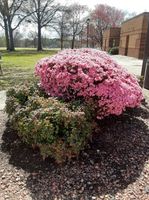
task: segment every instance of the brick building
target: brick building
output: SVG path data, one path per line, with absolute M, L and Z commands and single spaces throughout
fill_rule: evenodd
M 145 12 L 132 18 L 122 23 L 121 30 L 120 39 L 119 54 L 128 56 L 135 57 L 141 59 L 143 58 L 146 37 L 148 24 L 149 14 L 149 12 Z
M 103 43 L 102 48 L 104 51 L 108 51 L 110 48 L 116 46 L 114 47 L 118 47 L 119 46 L 120 38 L 120 32 L 121 28 L 117 27 L 112 27 L 114 28 L 110 28 L 106 30 L 103 34 Z

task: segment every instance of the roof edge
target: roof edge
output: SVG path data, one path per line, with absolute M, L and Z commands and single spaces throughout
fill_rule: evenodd
M 123 24 L 134 19 L 143 15 L 148 15 L 149 17 L 149 12 L 145 12 L 141 13 L 127 20 L 126 20 L 123 22 L 121 23 Z

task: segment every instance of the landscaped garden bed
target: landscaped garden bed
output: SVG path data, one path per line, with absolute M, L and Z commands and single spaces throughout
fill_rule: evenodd
M 51 200 L 55 199 L 70 200 L 86 200 L 90 199 L 101 200 L 112 200 L 110 199 L 125 200 L 136 199 L 147 200 L 149 192 L 149 136 L 148 132 L 149 120 L 149 109 L 147 100 L 143 101 L 141 107 L 135 108 L 128 108 L 119 115 L 113 115 L 105 116 L 101 119 L 97 119 L 97 115 L 99 108 L 97 103 L 100 99 L 94 96 L 92 98 L 64 99 L 60 96 L 51 96 L 38 84 L 24 84 L 8 91 L 7 94 L 7 104 L 6 108 L 9 116 L 9 121 L 5 112 L 0 111 L 0 141 L 1 145 L 0 152 L 0 181 L 1 185 L 0 190 L 0 199 L 31 200 Z M 48 151 L 44 152 L 40 149 L 39 142 L 35 143 L 34 139 L 37 141 L 51 141 L 51 137 L 53 132 L 50 125 L 55 125 L 52 127 L 59 127 L 54 131 L 59 134 L 60 123 L 65 121 L 67 125 L 70 123 L 68 135 L 67 129 L 62 131 L 62 135 L 54 135 L 54 139 L 66 138 L 63 141 L 64 147 L 67 147 L 70 134 L 78 124 L 83 122 L 74 121 L 79 113 L 82 121 L 87 123 L 78 127 L 78 134 L 82 133 L 81 126 L 89 127 L 79 139 L 85 139 L 85 143 L 81 141 L 81 146 L 77 146 L 76 140 L 69 140 L 69 142 L 73 141 L 78 151 L 74 154 L 70 153 L 71 148 L 63 148 L 61 152 L 56 151 L 51 155 Z M 137 90 L 137 94 L 141 94 L 141 90 L 135 78 L 130 75 L 128 76 L 133 82 L 123 79 L 122 76 L 114 75 L 129 83 L 127 88 L 132 89 L 129 93 L 122 90 L 124 94 L 128 93 L 127 98 L 133 94 L 133 85 Z M 42 70 L 43 59 L 37 65 Z M 142 95 L 137 95 L 138 106 Z M 58 142 L 56 149 L 62 149 Z M 66 162 L 60 165 L 55 162 L 55 158 L 57 162 Z M 118 98 L 122 99 L 123 95 L 117 95 Z M 52 149 L 48 142 L 50 153 Z M 70 119 L 66 118 L 71 114 Z M 64 109 L 69 112 L 64 113 Z M 48 133 L 46 138 L 44 133 Z M 110 64 L 109 61 L 104 63 Z M 124 74 L 129 74 L 125 71 Z
M 81 49 L 77 50 L 65 50 L 50 58 L 43 59 L 36 64 L 36 73 L 40 78 L 40 83 L 30 86 L 25 84 L 21 87 L 8 90 L 7 95 L 6 110 L 13 127 L 15 129 L 22 140 L 30 145 L 34 148 L 39 148 L 42 156 L 45 158 L 49 156 L 53 157 L 58 162 L 63 162 L 74 157 L 78 157 L 81 151 L 92 138 L 95 132 L 100 129 L 100 120 L 109 116 L 120 115 L 127 109 L 137 107 L 139 106 L 143 97 L 141 89 L 135 77 L 129 73 L 116 63 L 105 53 L 97 50 L 89 49 Z

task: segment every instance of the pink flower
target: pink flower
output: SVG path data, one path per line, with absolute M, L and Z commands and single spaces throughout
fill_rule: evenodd
M 90 49 L 76 49 L 72 50 L 68 49 L 60 52 L 53 57 L 47 58 L 41 60 L 36 64 L 35 71 L 38 76 L 40 76 L 41 87 L 46 91 L 46 93 L 56 97 L 66 98 L 70 100 L 72 99 L 76 99 L 79 97 L 83 97 L 85 101 L 86 99 L 95 97 L 98 101 L 99 112 L 97 117 L 100 119 L 111 114 L 119 115 L 128 107 L 134 107 L 139 106 L 142 99 L 143 98 L 142 91 L 137 81 L 137 79 L 114 61 L 104 52 L 98 50 Z

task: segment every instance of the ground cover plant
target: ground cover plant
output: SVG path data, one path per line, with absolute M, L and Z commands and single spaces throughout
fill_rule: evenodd
M 52 57 L 44 58 L 37 63 L 35 70 L 40 80 L 41 83 L 29 86 L 24 84 L 23 87 L 12 89 L 7 92 L 6 111 L 13 126 L 22 140 L 31 145 L 40 149 L 41 155 L 45 158 L 49 156 L 55 158 L 57 162 L 63 162 L 79 155 L 80 151 L 83 150 L 88 141 L 92 136 L 96 128 L 98 131 L 98 121 L 110 115 L 119 115 L 128 108 L 133 108 L 139 106 L 143 97 L 141 89 L 135 77 L 131 75 L 119 65 L 115 62 L 105 53 L 101 51 L 90 49 L 75 49 L 73 50 L 64 50 Z

